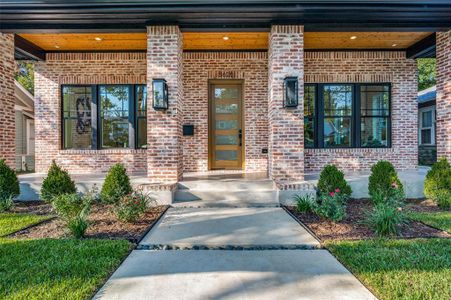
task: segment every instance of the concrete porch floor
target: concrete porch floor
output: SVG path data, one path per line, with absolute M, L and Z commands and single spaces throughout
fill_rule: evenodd
M 278 206 L 280 196 L 273 183 L 265 173 L 245 173 L 241 171 L 213 171 L 211 172 L 185 173 L 182 180 L 177 186 L 177 190 L 174 195 L 176 206 L 206 206 L 210 204 L 200 200 L 214 201 L 215 205 L 232 206 Z M 423 198 L 424 179 L 429 167 L 420 167 L 415 170 L 398 171 L 398 173 L 408 198 Z M 18 175 L 21 189 L 21 193 L 17 200 L 23 201 L 39 200 L 39 193 L 45 174 L 39 173 L 30 173 Z M 352 198 L 368 198 L 367 188 L 370 172 L 349 172 L 344 176 L 351 186 L 353 191 Z M 85 193 L 95 185 L 100 189 L 103 183 L 106 174 L 71 174 L 71 178 L 75 181 L 78 191 Z M 304 182 L 299 182 L 299 186 L 305 186 L 307 191 L 317 184 L 319 177 L 319 173 L 306 173 Z M 145 174 L 132 174 L 130 178 L 133 186 L 139 186 L 148 182 Z M 287 200 L 300 191 L 283 191 Z

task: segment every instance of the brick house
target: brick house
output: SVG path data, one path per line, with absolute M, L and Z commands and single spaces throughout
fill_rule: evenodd
M 35 72 L 35 118 L 36 172 L 45 172 L 53 158 L 73 174 L 104 174 L 113 163 L 123 163 L 131 173 L 144 174 L 155 189 L 170 190 L 189 172 L 207 172 L 211 170 L 233 170 L 266 173 L 280 190 L 295 189 L 307 174 L 320 171 L 323 166 L 332 163 L 346 171 L 366 171 L 379 159 L 389 160 L 400 170 L 416 169 L 418 165 L 418 143 L 417 70 L 415 58 L 437 56 L 437 156 L 451 157 L 451 5 L 433 1 L 384 1 L 384 6 L 366 1 L 344 1 L 340 4 L 322 1 L 236 1 L 221 5 L 214 1 L 149 1 L 124 2 L 96 1 L 95 8 L 88 3 L 75 6 L 58 5 L 57 0 L 50 4 L 11 2 L 1 4 L 0 75 L 1 114 L 0 153 L 10 163 L 14 163 L 14 59 L 33 59 L 37 61 Z M 47 14 L 49 8 L 56 13 Z

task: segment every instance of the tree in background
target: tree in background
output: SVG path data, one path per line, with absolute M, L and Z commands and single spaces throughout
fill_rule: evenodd
M 23 87 L 33 95 L 34 95 L 34 62 L 32 61 L 18 61 L 18 66 L 15 78 Z
M 418 71 L 419 71 L 418 88 L 419 91 L 423 90 L 435 85 L 436 83 L 436 62 L 435 58 L 423 58 L 421 59 L 417 59 Z

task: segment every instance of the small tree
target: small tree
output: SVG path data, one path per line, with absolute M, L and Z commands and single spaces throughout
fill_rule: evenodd
M 44 179 L 41 190 L 41 197 L 44 201 L 51 202 L 54 197 L 65 194 L 71 194 L 76 193 L 76 187 L 74 181 L 70 177 L 67 171 L 58 166 L 54 160 L 53 160 L 48 172 L 47 177 Z
M 369 178 L 369 183 L 368 188 L 369 194 L 372 198 L 377 196 L 381 194 L 388 196 L 392 196 L 393 192 L 404 194 L 403 186 L 401 182 L 398 177 L 397 173 L 393 165 L 388 161 L 384 161 L 379 161 L 371 167 L 371 174 Z
M 100 197 L 102 202 L 110 204 L 118 202 L 124 196 L 129 194 L 133 191 L 131 186 L 130 181 L 125 168 L 122 164 L 118 163 L 111 167 L 108 172 L 101 190 Z
M 14 170 L 7 165 L 4 159 L 0 159 L 0 198 L 4 198 L 4 199 L 17 197 L 20 193 L 19 181 L 16 174 Z
M 345 180 L 343 172 L 339 170 L 336 166 L 332 165 L 327 165 L 321 172 L 318 183 L 317 187 L 320 195 L 328 195 L 332 192 L 334 192 L 338 189 L 343 196 L 348 198 L 352 195 L 352 190 L 349 184 Z
M 425 196 L 432 199 L 438 203 L 442 208 L 448 208 L 451 202 L 451 167 L 449 163 L 446 158 L 442 158 L 432 166 L 431 170 L 427 173 L 424 185 L 424 192 Z

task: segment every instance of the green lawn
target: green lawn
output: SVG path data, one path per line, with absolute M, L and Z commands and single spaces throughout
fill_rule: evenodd
M 0 299 L 69 299 L 88 299 L 116 268 L 128 253 L 131 245 L 127 240 L 99 240 L 47 239 L 25 240 L 0 238 Z
M 327 244 L 327 248 L 346 266 L 367 286 L 381 299 L 451 299 L 450 281 L 451 275 L 451 239 L 445 239 L 386 240 L 375 239 L 363 241 L 349 241 L 331 242 Z
M 29 214 L 5 213 L 0 213 L 0 237 L 10 234 L 26 227 L 38 223 L 51 217 L 48 216 L 41 216 Z
M 443 211 L 441 212 L 428 213 L 410 212 L 408 215 L 408 217 L 414 220 L 420 221 L 424 223 L 451 233 L 451 212 L 447 211 Z

